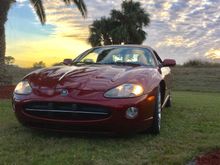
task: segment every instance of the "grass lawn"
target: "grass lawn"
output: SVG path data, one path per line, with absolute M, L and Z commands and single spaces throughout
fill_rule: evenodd
M 174 75 L 174 90 L 190 91 L 215 92 L 220 92 L 220 67 L 175 67 L 172 70 L 172 71 Z
M 123 137 L 109 137 L 91 136 L 83 135 L 79 136 L 61 135 L 32 131 L 20 125 L 15 118 L 11 108 L 10 101 L 0 99 L 0 164 L 60 164 L 86 164 L 90 165 L 95 164 L 185 164 L 196 155 L 202 152 L 216 148 L 220 148 L 220 93 L 211 93 L 189 92 L 180 91 L 173 93 L 173 107 L 165 110 L 163 113 L 162 128 L 161 134 L 157 136 L 153 136 L 148 134 L 138 134 L 133 136 Z

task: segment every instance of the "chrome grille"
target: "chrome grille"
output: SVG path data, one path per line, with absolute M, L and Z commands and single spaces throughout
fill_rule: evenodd
M 95 120 L 108 118 L 111 114 L 110 110 L 108 108 L 100 106 L 84 104 L 67 103 L 53 102 L 30 102 L 32 103 L 27 103 L 24 107 L 24 112 L 30 115 L 38 117 L 51 119 L 66 120 Z

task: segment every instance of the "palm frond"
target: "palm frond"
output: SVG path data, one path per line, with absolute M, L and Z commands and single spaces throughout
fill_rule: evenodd
M 76 5 L 77 7 L 80 11 L 83 17 L 86 17 L 87 13 L 87 9 L 85 4 L 83 0 L 72 0 Z
M 35 10 L 37 15 L 39 18 L 41 23 L 44 24 L 46 21 L 46 16 L 45 11 L 42 0 L 30 0 L 31 5 L 33 6 Z M 83 0 L 63 0 L 63 2 L 67 5 L 71 5 L 71 2 L 73 2 L 77 7 L 81 13 L 83 17 L 86 17 L 87 13 L 87 9 L 85 4 Z
M 87 13 L 87 9 L 85 4 L 83 0 L 62 0 L 66 3 L 64 4 L 70 5 L 72 1 L 74 4 L 75 4 L 81 13 L 83 17 L 86 17 Z
M 33 6 L 39 18 L 41 23 L 44 24 L 46 21 L 46 16 L 44 8 L 42 1 L 43 0 L 30 0 L 31 5 Z

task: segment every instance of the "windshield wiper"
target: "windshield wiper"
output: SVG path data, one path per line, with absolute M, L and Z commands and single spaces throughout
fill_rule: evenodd
M 143 64 L 131 62 L 118 62 L 120 61 L 116 62 L 106 63 L 101 63 L 99 64 L 103 64 L 116 65 L 131 65 L 140 66 Z
M 142 64 L 141 63 L 127 62 L 118 62 L 120 61 L 116 62 L 103 63 L 99 62 L 95 63 L 91 62 L 92 63 L 86 62 L 82 62 L 78 61 L 80 62 L 73 62 L 73 65 L 82 64 L 82 65 L 85 64 L 85 65 L 88 64 L 97 64 L 101 65 L 99 64 L 104 65 L 124 65 L 137 66 L 141 66 Z
M 92 62 L 82 62 L 78 61 L 80 62 L 73 62 L 72 66 L 73 65 L 82 64 L 96 64 Z

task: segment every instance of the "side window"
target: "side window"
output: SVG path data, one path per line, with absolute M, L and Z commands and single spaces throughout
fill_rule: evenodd
M 98 54 L 94 52 L 93 52 L 89 54 L 82 59 L 81 58 L 81 62 L 84 62 L 89 60 L 90 61 L 94 63 L 97 61 Z
M 153 55 L 151 51 L 147 49 L 146 51 L 145 49 L 145 56 L 147 60 L 149 65 L 155 66 L 156 64 L 155 63 L 155 59 L 154 61 Z

